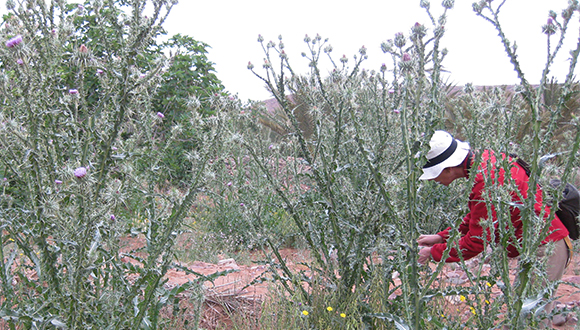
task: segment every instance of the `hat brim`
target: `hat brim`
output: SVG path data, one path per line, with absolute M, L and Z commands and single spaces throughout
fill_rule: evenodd
M 430 180 L 438 177 L 445 168 L 458 166 L 464 161 L 470 149 L 469 144 L 465 142 L 457 140 L 457 149 L 449 158 L 442 162 L 434 166 L 427 168 L 423 168 L 423 174 L 419 178 L 419 180 Z

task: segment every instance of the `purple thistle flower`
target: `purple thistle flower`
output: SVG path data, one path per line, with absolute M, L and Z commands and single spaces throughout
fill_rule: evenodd
M 59 185 L 63 183 L 61 180 L 56 179 L 54 182 L 55 184 Z
M 101 75 L 105 72 L 103 70 L 99 69 L 98 68 L 96 72 L 98 76 L 99 75 Z
M 76 89 L 70 89 L 69 92 L 70 95 L 74 95 L 78 94 L 78 90 Z
M 402 61 L 404 62 L 408 62 L 411 61 L 411 55 L 408 53 L 404 53 L 402 57 Z
M 389 89 L 388 92 L 390 94 L 394 94 L 395 92 L 395 90 L 393 89 Z
M 397 114 L 401 113 L 400 112 L 400 110 L 398 109 L 394 109 L 393 112 Z
M 17 59 L 17 64 L 22 65 L 24 64 L 24 61 L 21 59 Z
M 272 150 L 274 147 L 272 144 L 270 145 L 269 145 L 268 149 Z
M 82 178 L 87 175 L 87 171 L 85 167 L 77 167 L 79 168 L 75 169 L 74 174 L 77 178 Z
M 10 39 L 6 42 L 6 47 L 11 48 L 15 47 L 16 46 L 22 42 L 23 40 L 21 35 L 18 35 Z
M 231 181 L 227 183 L 226 186 L 229 186 L 227 187 L 232 186 L 232 182 Z
M 240 206 L 243 207 L 246 205 L 244 203 L 240 203 Z
M 165 117 L 163 113 L 159 112 L 158 111 L 157 116 L 160 118 L 164 118 Z
M 113 215 L 110 215 L 110 219 L 113 221 L 117 220 L 116 219 L 115 215 L 111 214 Z

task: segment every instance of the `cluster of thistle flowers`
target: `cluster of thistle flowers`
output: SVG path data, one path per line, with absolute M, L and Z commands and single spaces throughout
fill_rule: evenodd
M 407 39 L 401 31 L 395 34 L 394 40 L 390 39 L 385 42 L 381 43 L 381 50 L 386 54 L 390 54 L 396 58 L 400 59 L 398 66 L 400 70 L 404 73 L 412 73 L 415 63 L 411 53 L 410 47 L 406 48 L 405 47 L 407 43 Z M 417 35 L 422 35 L 423 37 L 426 33 L 426 29 L 422 24 L 416 23 L 413 29 Z M 381 71 L 386 71 L 386 64 L 382 64 Z
M 5 44 L 7 48 L 9 48 L 13 49 L 19 47 L 19 45 L 21 45 L 23 41 L 23 39 L 21 35 L 17 35 L 14 37 L 9 39 Z M 24 61 L 22 58 L 18 57 L 16 60 L 16 63 L 20 65 L 24 65 Z

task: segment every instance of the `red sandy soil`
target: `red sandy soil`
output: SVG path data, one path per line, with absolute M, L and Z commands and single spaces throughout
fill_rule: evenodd
M 226 270 L 234 270 L 236 271 L 218 278 L 212 283 L 208 282 L 204 283 L 206 290 L 206 312 L 200 323 L 210 330 L 212 325 L 208 323 L 208 308 L 213 310 L 209 318 L 215 319 L 218 318 L 217 323 L 223 326 L 227 323 L 227 310 L 221 318 L 215 314 L 224 312 L 219 303 L 219 298 L 235 298 L 239 301 L 244 300 L 246 306 L 253 304 L 255 308 L 259 308 L 260 303 L 266 299 L 270 288 L 268 283 L 262 283 L 246 286 L 257 278 L 268 268 L 264 265 L 238 265 L 234 259 L 224 259 L 215 264 L 207 263 L 198 261 L 182 265 L 195 272 L 207 275 Z M 555 308 L 564 311 L 571 309 L 575 306 L 580 306 L 580 290 L 568 284 L 561 284 L 558 289 Z M 464 276 L 463 271 L 451 264 L 446 265 L 441 275 L 442 281 L 451 285 L 462 284 Z M 294 249 L 284 249 L 280 251 L 287 262 L 291 269 L 303 268 L 299 263 L 305 261 L 305 253 Z M 572 262 L 563 277 L 564 282 L 580 284 L 580 269 L 580 255 L 576 254 Z M 167 273 L 168 285 L 177 285 L 185 283 L 190 280 L 195 280 L 196 276 L 188 275 L 181 271 L 172 270 Z M 567 316 L 565 325 L 552 327 L 556 329 L 564 329 L 569 330 L 574 329 L 577 319 L 572 313 L 562 313 Z M 453 300 L 454 296 L 447 300 L 452 309 L 462 305 L 459 299 Z M 513 268 L 512 281 L 515 273 L 516 260 L 512 261 Z M 497 290 L 496 295 L 502 294 Z M 465 308 L 467 315 L 470 311 Z M 213 302 L 214 306 L 210 306 Z

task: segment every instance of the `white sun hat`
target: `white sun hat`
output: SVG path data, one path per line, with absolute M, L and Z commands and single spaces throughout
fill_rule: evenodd
M 420 180 L 429 180 L 438 177 L 445 168 L 458 166 L 464 161 L 470 149 L 469 144 L 453 138 L 453 136 L 445 131 L 439 130 L 434 132 L 430 141 L 430 149 L 427 155 L 428 162 L 423 167 L 423 173 L 419 179 Z

